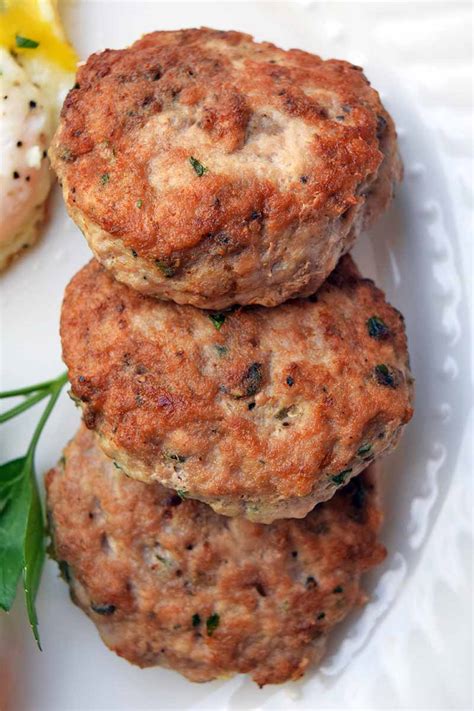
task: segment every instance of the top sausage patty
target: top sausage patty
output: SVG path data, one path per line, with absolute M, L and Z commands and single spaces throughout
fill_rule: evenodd
M 292 297 L 309 295 L 315 291 L 353 243 L 359 231 L 387 206 L 401 171 L 393 122 L 359 67 L 337 60 L 326 60 L 299 50 L 284 51 L 269 43 L 255 43 L 248 34 L 202 29 L 150 33 L 125 50 L 108 50 L 91 56 L 78 72 L 77 83 L 65 101 L 61 121 L 50 152 L 52 163 L 61 181 L 68 210 L 86 236 L 97 259 L 121 281 L 146 294 L 204 308 L 225 308 L 235 303 L 274 306 Z
M 314 297 L 289 302 L 274 308 L 248 307 L 225 313 L 209 312 L 147 298 L 113 280 L 97 262 L 91 262 L 75 276 L 66 290 L 61 319 L 61 338 L 73 394 L 82 403 L 86 425 L 100 434 L 99 444 L 130 476 L 147 482 L 156 481 L 210 504 L 219 513 L 244 516 L 265 523 L 277 518 L 301 517 L 366 466 L 366 460 L 390 451 L 398 440 L 404 424 L 411 418 L 412 386 L 402 315 L 386 303 L 382 292 L 359 275 L 348 255 Z

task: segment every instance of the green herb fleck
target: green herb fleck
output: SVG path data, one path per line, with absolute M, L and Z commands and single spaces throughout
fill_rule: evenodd
M 33 49 L 38 47 L 40 42 L 17 34 L 15 36 L 16 47 L 21 48 L 26 48 Z
M 102 185 L 106 185 L 109 181 L 110 180 L 110 176 L 109 173 L 103 173 L 101 177 L 101 183 Z
M 199 614 L 198 613 L 194 613 L 192 617 L 192 626 L 195 627 L 199 626 L 201 622 L 201 618 Z
M 178 489 L 176 492 L 181 499 L 184 500 L 186 499 L 187 495 L 188 492 L 185 490 Z
M 213 313 L 209 313 L 208 316 L 212 323 L 216 329 L 216 330 L 220 331 L 220 330 L 226 319 L 226 314 L 221 312 L 215 312 Z
M 276 413 L 275 418 L 279 420 L 283 420 L 287 418 L 292 408 L 292 406 L 288 406 L 290 407 L 284 407 L 282 408 Z
M 172 561 L 159 554 L 155 554 L 155 557 L 163 564 L 169 568 L 173 567 L 173 565 Z
M 134 258 L 137 258 L 138 254 L 136 251 L 137 250 L 131 249 L 131 253 Z
M 113 464 L 116 469 L 121 470 L 122 470 L 122 467 L 115 461 L 113 461 Z
M 338 474 L 331 477 L 331 481 L 338 486 L 342 485 L 344 482 L 348 474 L 352 473 L 352 468 L 351 468 L 344 470 Z
M 63 146 L 60 147 L 59 152 L 59 158 L 64 161 L 67 162 L 74 162 L 75 158 L 75 156 L 69 147 L 63 145 Z
M 189 161 L 194 170 L 198 176 L 198 177 L 202 177 L 208 170 L 201 162 L 192 156 L 189 156 Z
M 333 589 L 333 593 L 338 594 L 344 593 L 343 592 L 343 587 L 339 585 Z
M 362 456 L 370 452 L 372 448 L 372 445 L 368 443 L 363 445 L 357 450 L 357 455 L 360 456 Z
M 239 386 L 230 392 L 233 398 L 239 399 L 245 397 L 250 397 L 256 394 L 260 389 L 263 376 L 263 369 L 261 363 L 255 362 L 248 367 L 241 379 Z
M 142 199 L 138 199 L 136 202 L 136 207 L 139 209 L 141 209 L 143 205 L 143 201 Z
M 63 560 L 62 560 L 58 562 L 58 564 L 59 569 L 61 578 L 67 583 L 71 582 L 71 575 L 70 568 L 67 562 Z
M 116 610 L 116 606 L 112 604 L 96 604 L 92 603 L 91 608 L 95 613 L 104 616 L 109 616 L 113 614 Z
M 374 370 L 376 381 L 381 385 L 395 389 L 397 386 L 394 375 L 390 370 L 386 364 L 377 364 Z
M 322 612 L 318 614 L 317 619 L 317 620 L 321 620 L 325 618 L 325 612 Z
M 186 456 L 170 452 L 165 451 L 162 456 L 165 461 L 169 461 L 179 463 L 183 463 L 185 462 L 187 458 Z
M 390 335 L 390 330 L 383 320 L 376 316 L 373 316 L 367 320 L 367 325 L 369 336 L 376 339 L 381 340 L 388 338 Z
M 220 620 L 219 614 L 215 613 L 214 613 L 208 617 L 206 621 L 206 625 L 207 631 L 208 636 L 212 636 L 214 632 L 217 628 L 219 626 Z
M 166 278 L 170 278 L 174 276 L 175 274 L 175 268 L 165 261 L 161 260 L 155 260 L 155 264 L 160 270 Z

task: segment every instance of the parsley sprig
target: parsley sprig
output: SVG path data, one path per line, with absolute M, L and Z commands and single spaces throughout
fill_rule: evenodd
M 41 649 L 35 605 L 35 599 L 39 584 L 45 556 L 45 534 L 43 514 L 35 474 L 34 461 L 37 444 L 44 427 L 67 380 L 66 372 L 55 379 L 30 386 L 0 393 L 0 399 L 23 397 L 23 401 L 0 414 L 0 425 L 17 416 L 42 400 L 48 398 L 47 404 L 38 422 L 25 456 L 0 464 L 0 608 L 6 611 L 10 610 L 14 601 L 20 576 L 22 577 L 27 611 L 31 628 L 39 648 Z

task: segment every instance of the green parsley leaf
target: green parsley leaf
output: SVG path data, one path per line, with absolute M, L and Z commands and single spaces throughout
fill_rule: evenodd
M 363 445 L 357 450 L 357 455 L 360 456 L 362 456 L 370 452 L 372 448 L 372 445 L 368 443 Z
M 141 209 L 143 205 L 143 201 L 142 199 L 138 199 L 136 202 L 136 207 L 139 209 Z
M 189 156 L 189 161 L 194 170 L 198 176 L 198 177 L 202 177 L 206 171 L 208 173 L 208 169 L 198 160 L 192 156 Z
M 24 457 L 3 464 L 0 468 L 0 495 L 4 504 L 0 515 L 0 546 L 2 553 L 0 569 L 0 607 L 6 611 L 10 610 L 16 594 L 18 580 L 22 572 L 28 615 L 34 636 L 39 646 L 38 623 L 34 603 L 40 579 L 45 553 L 43 520 L 33 464 L 33 455 L 30 453 Z
M 16 34 L 15 37 L 16 47 L 21 48 L 26 48 L 33 49 L 38 47 L 40 43 L 32 39 Z
M 109 181 L 110 180 L 110 176 L 109 173 L 103 173 L 101 177 L 101 183 L 102 185 L 106 185 Z
M 0 608 L 6 611 L 10 610 L 15 598 L 18 581 L 22 574 L 27 612 L 33 633 L 39 647 L 38 621 L 34 603 L 40 580 L 45 554 L 44 523 L 34 466 L 34 458 L 38 440 L 49 416 L 67 379 L 67 375 L 63 374 L 56 379 L 35 385 L 0 393 L 0 399 L 23 396 L 24 402 L 4 413 L 3 421 L 7 421 L 35 404 L 45 397 L 49 397 L 48 403 L 40 418 L 25 456 L 0 465 Z
M 199 614 L 198 613 L 194 613 L 192 617 L 192 626 L 195 627 L 199 626 L 201 622 L 201 618 Z
M 22 457 L 5 463 L 0 466 L 0 547 L 1 553 L 0 576 L 0 608 L 8 612 L 11 608 L 16 594 L 17 584 L 23 568 L 23 543 L 27 522 L 30 490 L 28 479 L 25 475 L 26 457 Z
M 184 500 L 185 500 L 187 495 L 187 491 L 185 490 L 178 489 L 176 492 L 181 499 Z
M 212 636 L 212 635 L 219 625 L 220 621 L 220 617 L 218 613 L 213 613 L 207 618 L 206 623 L 207 632 L 208 636 Z

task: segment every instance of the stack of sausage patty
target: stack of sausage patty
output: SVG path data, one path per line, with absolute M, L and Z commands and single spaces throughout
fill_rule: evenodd
M 411 416 L 413 391 L 403 319 L 371 281 L 362 277 L 348 253 L 359 233 L 386 209 L 402 173 L 393 122 L 359 67 L 296 50 L 284 51 L 240 33 L 202 29 L 148 34 L 127 49 L 96 53 L 79 69 L 75 86 L 66 99 L 51 154 L 69 213 L 87 238 L 95 258 L 74 277 L 65 292 L 60 333 L 73 396 L 83 409 L 83 425 L 46 481 L 54 549 L 74 601 L 87 613 L 110 648 L 138 666 L 159 665 L 175 669 L 195 682 L 246 671 L 260 685 L 295 679 L 322 656 L 329 630 L 366 598 L 360 587 L 361 574 L 384 559 L 384 549 L 377 539 L 382 516 L 370 463 L 393 450 Z

